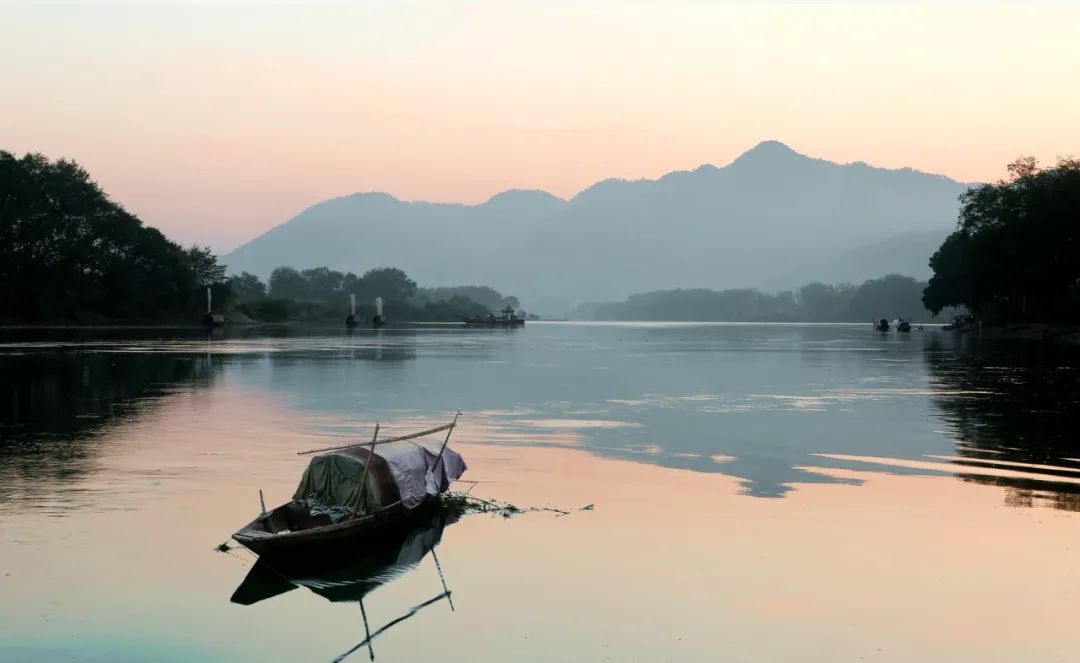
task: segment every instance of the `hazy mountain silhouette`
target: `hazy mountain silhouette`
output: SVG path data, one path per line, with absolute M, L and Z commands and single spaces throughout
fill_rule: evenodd
M 955 226 L 959 195 L 969 185 L 909 169 L 889 170 L 858 163 L 842 165 L 801 155 L 781 143 L 766 140 L 724 167 L 704 165 L 692 171 L 675 171 L 655 180 L 603 180 L 566 201 L 541 191 L 510 190 L 478 205 L 402 202 L 385 193 L 354 194 L 320 203 L 242 246 L 224 258 L 230 272 L 248 271 L 264 276 L 281 263 L 303 268 L 322 265 L 356 272 L 382 265 L 398 266 L 423 285 L 485 284 L 519 296 L 526 308 L 555 312 L 586 300 L 619 299 L 635 292 L 678 287 L 791 287 L 810 280 L 858 282 L 893 271 L 924 277 L 930 252 L 920 255 L 931 235 L 943 236 Z
M 800 264 L 793 264 L 781 270 L 765 284 L 766 289 L 773 290 L 791 289 L 815 281 L 831 284 L 847 282 L 855 284 L 887 274 L 901 273 L 925 282 L 930 278 L 929 257 L 940 247 L 952 228 L 945 230 L 919 231 L 902 234 L 835 254 L 816 256 Z

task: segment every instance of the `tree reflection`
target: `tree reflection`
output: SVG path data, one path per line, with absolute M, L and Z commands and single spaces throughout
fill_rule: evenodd
M 62 482 L 83 474 L 98 451 L 98 434 L 116 423 L 129 418 L 181 385 L 204 386 L 212 382 L 215 366 L 225 360 L 221 356 L 142 353 L 114 353 L 84 352 L 69 347 L 63 351 L 0 355 L 0 497 L 15 490 L 18 485 L 38 481 Z
M 953 461 L 959 465 L 999 472 L 1004 476 L 958 472 L 960 479 L 1006 488 L 1006 503 L 1012 506 L 1048 505 L 1065 510 L 1080 510 L 1080 478 L 1080 439 L 1076 435 L 1076 422 L 1080 416 L 1080 351 L 1056 344 L 1030 343 L 984 343 L 966 338 L 964 351 L 957 352 L 933 343 L 924 354 L 936 394 L 933 400 L 956 442 L 956 452 L 963 460 Z M 1039 476 L 1008 476 L 1020 473 Z

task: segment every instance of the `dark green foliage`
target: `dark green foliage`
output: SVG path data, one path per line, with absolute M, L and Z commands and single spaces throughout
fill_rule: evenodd
M 380 296 L 389 302 L 405 302 L 414 296 L 417 290 L 417 284 L 400 269 L 388 267 L 369 270 L 357 282 L 357 295 L 359 299 L 370 300 Z
M 849 309 L 857 287 L 850 284 L 829 285 L 822 283 L 814 282 L 801 287 L 798 292 L 798 300 L 801 317 L 807 321 L 832 321 L 847 320 L 850 316 Z
M 267 287 L 257 276 L 243 271 L 240 275 L 233 275 L 229 280 L 232 294 L 238 300 L 244 302 L 257 302 L 267 297 Z
M 891 319 L 899 317 L 911 321 L 926 321 L 931 317 L 920 302 L 920 295 L 926 284 L 907 276 L 891 275 L 882 278 L 870 280 L 859 286 L 843 284 L 837 286 L 815 283 L 803 286 L 797 294 L 787 291 L 772 295 L 748 289 L 717 291 L 702 289 L 659 291 L 634 295 L 623 302 L 588 304 L 578 308 L 573 315 L 579 318 L 609 320 L 733 321 L 750 322 L 861 322 L 883 317 Z
M 510 301 L 516 303 L 516 298 L 504 298 L 491 288 L 437 288 L 418 293 L 416 283 L 398 268 L 379 268 L 367 271 L 362 277 L 321 267 L 299 271 L 284 265 L 274 270 L 270 278 L 269 298 L 262 301 L 246 299 L 251 316 L 259 321 L 276 322 L 291 320 L 341 320 L 348 314 L 350 294 L 357 297 L 357 318 L 369 321 L 375 314 L 375 297 L 383 297 L 384 315 L 393 321 L 459 321 L 464 316 L 480 316 L 490 311 L 488 307 L 460 294 L 451 294 L 447 297 L 435 299 L 429 293 L 445 294 L 471 290 L 493 293 L 499 303 Z M 232 279 L 232 284 L 257 290 L 258 279 L 249 273 Z
M 948 237 L 929 262 L 934 273 L 922 298 L 927 308 L 936 312 L 947 306 L 965 306 L 980 317 L 1001 321 L 1074 322 L 1080 318 L 1080 159 L 1062 159 L 1054 168 L 1040 169 L 1033 158 L 1023 158 L 1009 165 L 1010 179 L 972 189 L 961 197 L 962 207 L 956 232 Z
M 910 321 L 927 318 L 927 311 L 921 301 L 921 295 L 926 285 L 913 278 L 894 274 L 877 279 L 868 280 L 855 290 L 848 308 L 847 320 L 857 321 L 879 319 L 884 316 L 890 319 L 901 318 Z
M 630 320 L 681 320 L 714 321 L 788 320 L 794 318 L 793 300 L 780 298 L 754 290 L 747 289 L 716 291 L 705 289 L 679 289 L 636 294 L 631 296 L 625 302 L 597 304 L 591 314 L 584 316 L 599 319 Z
M 449 301 L 456 297 L 462 298 L 476 303 L 490 311 L 497 311 L 509 306 L 516 309 L 520 306 L 518 299 L 513 296 L 504 296 L 492 288 L 485 286 L 459 286 L 455 287 L 419 288 L 413 299 L 414 303 L 422 305 L 427 302 Z
M 204 286 L 221 284 L 226 281 L 224 265 L 219 265 L 216 257 L 208 247 L 200 247 L 194 244 L 186 252 L 196 285 Z
M 306 278 L 298 271 L 290 267 L 281 266 L 275 269 L 270 276 L 268 296 L 275 299 L 285 299 L 306 300 L 311 299 L 312 295 L 310 285 Z
M 207 248 L 183 249 L 109 199 L 83 168 L 68 160 L 51 161 L 38 153 L 19 158 L 0 150 L 0 298 L 5 303 L 1 318 L 19 322 L 103 320 L 141 320 L 182 319 L 201 311 L 206 296 L 198 286 L 221 284 L 224 274 Z

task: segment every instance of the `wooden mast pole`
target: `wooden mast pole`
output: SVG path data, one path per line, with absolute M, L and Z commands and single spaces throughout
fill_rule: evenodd
M 434 474 L 438 467 L 451 434 L 457 423 L 458 419 L 461 414 L 461 410 L 457 411 L 453 420 L 449 426 L 447 433 L 436 460 L 432 467 L 432 473 Z
M 411 439 L 417 438 L 452 428 L 455 424 L 446 424 L 415 433 L 387 439 L 381 440 L 377 444 L 384 444 Z M 301 451 L 297 451 L 297 455 L 302 455 L 347 449 L 365 445 L 367 443 L 352 444 Z
M 360 486 L 360 495 L 365 511 L 367 510 L 366 489 L 366 480 L 373 462 L 375 445 L 379 430 L 381 424 L 377 423 L 372 438 L 369 449 L 369 457 L 366 463 Z

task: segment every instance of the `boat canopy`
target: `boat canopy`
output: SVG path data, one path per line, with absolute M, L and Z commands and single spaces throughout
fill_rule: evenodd
M 460 477 L 466 469 L 465 463 L 459 454 L 446 447 L 440 460 L 438 451 L 413 441 L 402 441 L 376 445 L 373 458 L 369 446 L 356 446 L 315 456 L 310 462 L 293 497 L 294 500 L 306 500 L 332 509 L 337 508 L 355 512 L 371 512 L 391 505 L 399 501 L 407 508 L 415 507 L 428 497 L 448 490 L 450 482 Z M 371 467 L 363 487 L 365 469 L 370 461 Z

